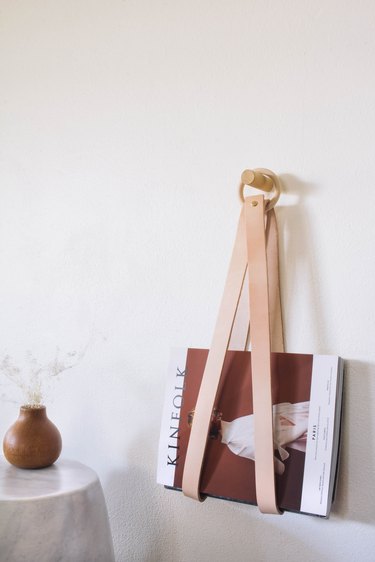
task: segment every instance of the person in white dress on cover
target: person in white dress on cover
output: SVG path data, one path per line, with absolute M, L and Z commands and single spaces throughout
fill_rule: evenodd
M 285 469 L 284 461 L 290 456 L 284 446 L 306 452 L 306 441 L 308 425 L 309 407 L 309 402 L 308 402 L 290 403 L 282 403 L 273 406 L 274 436 L 274 449 L 278 451 L 280 456 L 281 460 L 275 457 L 275 471 L 279 474 L 283 474 Z M 235 454 L 255 461 L 254 438 L 254 415 L 247 415 L 235 419 L 229 422 L 221 420 L 219 434 L 221 437 L 221 442 L 226 445 Z

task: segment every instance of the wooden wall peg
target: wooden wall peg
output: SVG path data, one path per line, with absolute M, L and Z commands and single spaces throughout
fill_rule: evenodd
M 251 186 L 262 190 L 263 191 L 268 192 L 272 191 L 274 185 L 272 179 L 268 176 L 260 172 L 253 170 L 245 170 L 241 176 L 241 181 L 243 184 Z
M 281 183 L 279 178 L 275 173 L 268 169 L 264 168 L 257 168 L 253 170 L 245 170 L 242 174 L 239 189 L 239 194 L 242 201 L 245 201 L 244 190 L 245 186 L 251 186 L 268 193 L 273 192 L 271 197 L 266 200 L 266 210 L 268 211 L 276 205 L 281 193 Z

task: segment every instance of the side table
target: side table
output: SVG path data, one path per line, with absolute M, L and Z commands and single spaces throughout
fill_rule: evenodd
M 18 469 L 7 463 L 4 458 L 0 456 L 0 562 L 114 562 L 113 547 L 105 501 L 101 485 L 97 475 L 93 470 L 75 461 L 59 460 L 52 467 L 36 470 Z

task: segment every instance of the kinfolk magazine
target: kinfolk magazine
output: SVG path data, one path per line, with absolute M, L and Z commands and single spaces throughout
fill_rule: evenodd
M 278 505 L 282 510 L 298 512 L 328 517 L 333 499 L 338 460 L 344 362 L 338 356 L 282 353 L 271 353 L 274 436 L 274 457 L 276 480 L 276 493 Z M 252 407 L 251 352 L 228 351 L 226 355 L 206 449 L 201 481 L 201 494 L 256 505 L 254 447 L 254 419 Z M 166 487 L 181 490 L 184 464 L 191 425 L 194 421 L 194 410 L 208 354 L 208 349 L 174 349 L 171 354 L 159 445 L 157 481 Z

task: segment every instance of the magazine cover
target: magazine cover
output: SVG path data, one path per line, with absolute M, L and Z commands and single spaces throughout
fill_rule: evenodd
M 283 353 L 272 353 L 271 359 L 272 377 L 272 393 L 274 424 L 274 454 L 277 502 L 281 509 L 319 515 L 325 517 L 329 515 L 333 495 L 338 455 L 343 371 L 343 362 L 339 357 Z M 227 351 L 217 396 L 217 403 L 213 413 L 201 480 L 201 490 L 202 494 L 256 505 L 254 447 L 254 419 L 252 405 L 251 352 Z M 181 491 L 184 463 L 191 427 L 194 422 L 194 410 L 209 350 L 197 349 L 175 349 L 171 355 L 159 446 L 158 467 L 158 483 Z

